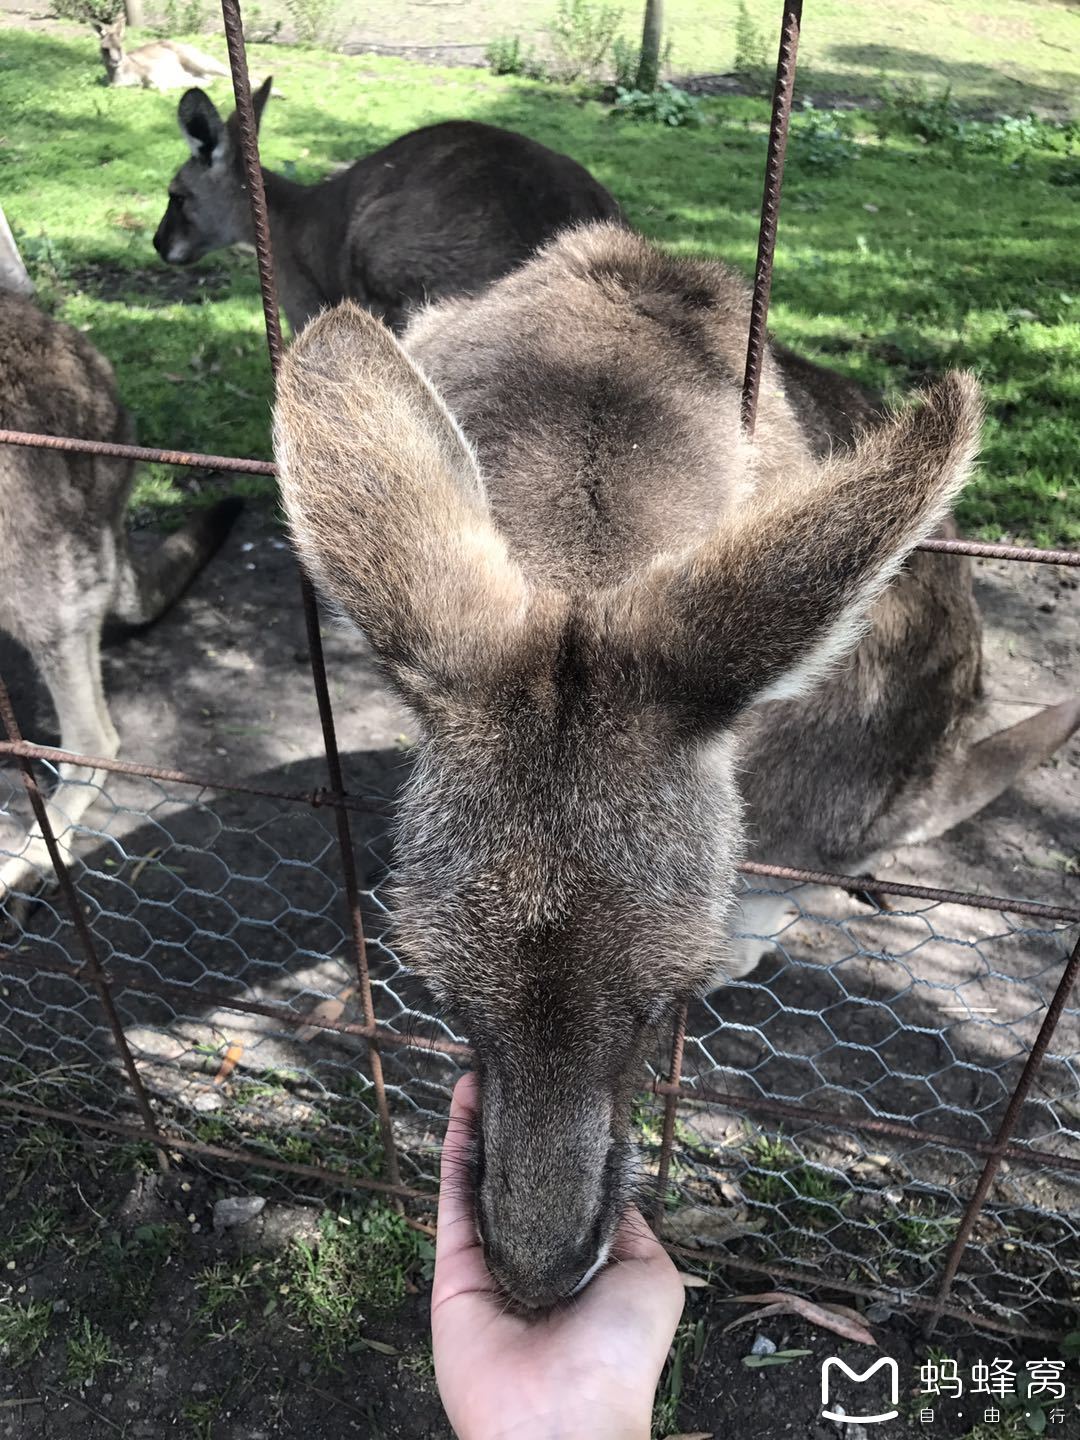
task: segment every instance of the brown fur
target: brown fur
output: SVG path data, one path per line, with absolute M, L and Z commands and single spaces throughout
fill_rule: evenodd
M 749 744 L 764 778 L 748 819 L 760 838 L 784 803 L 767 789 L 769 716 L 795 714 L 822 693 L 822 677 L 856 646 L 870 610 L 881 618 L 848 665 L 849 706 L 879 706 L 858 670 L 869 652 L 892 724 L 911 701 L 889 664 L 906 664 L 904 607 L 922 619 L 921 569 L 904 572 L 900 607 L 878 597 L 919 540 L 941 524 L 972 463 L 981 415 L 973 378 L 953 373 L 908 409 L 849 440 L 875 407 L 862 393 L 783 352 L 766 355 L 756 440 L 742 438 L 737 408 L 749 306 L 745 285 L 721 264 L 670 258 L 619 227 L 596 225 L 568 234 L 481 296 L 432 307 L 409 326 L 405 353 L 380 325 L 348 305 L 317 319 L 290 350 L 280 378 L 275 428 L 284 499 L 297 545 L 329 600 L 362 627 L 426 730 L 398 824 L 396 907 L 401 949 L 474 1042 L 484 1095 L 475 1167 L 478 1220 L 494 1275 L 519 1306 L 544 1307 L 571 1293 L 604 1255 L 633 1183 L 628 1108 L 651 1027 L 680 999 L 741 968 L 728 940 L 736 907 L 735 866 L 745 847 L 738 777 Z M 941 641 L 964 709 L 973 682 L 964 579 L 952 638 Z
M 522 135 L 492 126 L 455 120 L 411 132 L 320 183 L 306 187 L 263 169 L 278 291 L 291 327 L 297 332 L 319 309 L 350 297 L 382 317 L 391 328 L 402 329 L 410 310 L 433 298 L 475 292 L 523 262 L 558 231 L 583 220 L 618 217 L 618 204 L 580 164 Z M 220 247 L 253 243 L 253 230 L 235 115 L 224 123 L 209 98 L 198 89 L 182 96 L 177 117 L 193 156 L 176 174 L 169 188 L 169 203 L 153 242 L 168 263 L 188 264 Z M 271 88 L 268 79 L 253 98 L 259 120 Z
M 108 713 L 101 678 L 100 647 L 102 628 L 109 617 L 128 627 L 149 624 L 172 603 L 220 545 L 238 509 L 238 502 L 225 501 L 164 541 L 148 564 L 136 568 L 128 552 L 124 515 L 134 476 L 133 463 L 123 459 L 9 446 L 0 449 L 0 626 L 28 648 L 49 687 L 59 718 L 62 749 L 108 757 L 116 755 L 119 742 Z M 134 427 L 118 396 L 111 366 L 79 331 L 45 316 L 28 300 L 0 290 L 0 427 L 121 443 L 134 443 Z M 105 775 L 62 764 L 61 783 L 49 804 L 51 823 L 67 850 L 71 829 L 95 795 L 88 780 L 100 785 Z M 50 862 L 39 832 L 33 832 L 23 853 L 0 864 L 0 905 L 14 891 L 37 885 Z

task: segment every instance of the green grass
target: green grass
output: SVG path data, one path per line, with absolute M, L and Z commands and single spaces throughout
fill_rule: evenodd
M 741 1180 L 744 1193 L 753 1201 L 782 1210 L 791 1222 L 815 1228 L 831 1227 L 837 1223 L 839 1214 L 850 1198 L 849 1193 L 832 1174 L 808 1163 L 781 1137 L 762 1136 L 746 1147 L 750 1167 Z
M 106 1366 L 117 1363 L 113 1353 L 111 1340 L 84 1314 L 66 1343 L 68 1380 L 77 1387 L 92 1384 Z
M 280 1268 L 282 1279 L 278 1291 L 292 1317 L 311 1331 L 316 1352 L 326 1360 L 360 1338 L 365 1317 L 394 1309 L 405 1297 L 407 1275 L 421 1270 L 427 1257 L 424 1238 L 408 1227 L 402 1217 L 385 1206 L 374 1204 L 363 1210 L 322 1216 L 317 1243 L 295 1242 Z
M 6 1300 L 0 1302 L 0 1356 L 13 1368 L 19 1368 L 28 1364 L 40 1353 L 47 1339 L 52 1319 L 52 1303 L 47 1301 L 32 1301 L 24 1305 Z
M 1014 104 L 1019 90 L 1052 105 L 1074 104 L 1080 85 L 1080 51 L 1075 40 L 1075 11 L 1066 0 L 988 0 L 978 5 L 941 4 L 939 0 L 910 0 L 902 7 L 884 7 L 875 0 L 818 0 L 804 15 L 799 52 L 803 83 L 829 92 L 862 95 L 875 91 L 880 75 L 950 82 L 961 99 L 973 103 Z M 428 0 L 369 0 L 355 22 L 355 34 L 400 43 L 484 45 L 494 37 L 516 33 L 529 43 L 543 45 L 543 31 L 555 8 L 555 0 L 518 0 L 512 10 L 494 0 L 472 0 L 452 6 L 431 5 Z M 672 67 L 677 74 L 725 73 L 733 69 L 739 0 L 665 0 L 665 26 L 672 45 Z M 780 0 L 746 0 L 748 13 L 766 48 L 775 56 Z M 639 39 L 641 4 L 623 5 L 625 36 Z M 283 0 L 264 0 L 261 19 L 287 15 Z
M 989 149 L 949 140 L 931 143 L 898 127 L 882 137 L 869 113 L 846 123 L 839 151 L 820 123 L 799 120 L 790 155 L 771 316 L 779 338 L 893 395 L 948 365 L 973 366 L 983 378 L 989 411 L 981 471 L 960 504 L 960 525 L 970 533 L 1058 544 L 1080 544 L 1080 488 L 1073 483 L 1080 391 L 1080 298 L 1074 254 L 1080 174 L 1076 133 L 1040 126 L 1026 138 Z M 144 442 L 266 457 L 270 391 L 253 261 L 248 256 L 213 256 L 185 276 L 160 264 L 150 244 L 171 175 L 186 153 L 175 126 L 175 96 L 106 89 L 89 43 L 0 31 L 0 193 L 33 272 L 64 318 L 84 327 L 113 362 Z M 250 63 L 257 77 L 272 68 L 286 99 L 270 103 L 264 124 L 265 161 L 308 181 L 420 124 L 460 115 L 520 129 L 581 159 L 618 195 L 635 225 L 675 251 L 721 256 L 749 275 L 753 265 L 767 114 L 763 101 L 739 98 L 708 102 L 705 125 L 677 130 L 614 119 L 605 107 L 552 86 L 401 61 L 254 47 Z M 1038 31 L 1055 66 L 1076 64 L 1058 45 L 1062 7 L 997 5 L 975 27 L 970 66 L 1005 13 Z M 200 499 L 189 477 L 151 468 L 137 492 L 144 513 L 160 518 Z M 974 13 L 924 6 L 922 47 L 962 69 L 969 51 L 949 46 Z M 807 33 L 811 69 L 817 42 L 842 51 L 865 5 L 827 6 Z M 1006 87 L 1017 111 L 1036 103 L 1048 81 Z M 240 487 L 266 494 L 263 481 Z

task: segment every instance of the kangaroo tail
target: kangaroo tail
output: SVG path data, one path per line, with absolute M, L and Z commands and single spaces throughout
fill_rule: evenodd
M 119 583 L 109 618 L 114 624 L 129 628 L 145 627 L 155 622 L 175 603 L 224 542 L 243 507 L 243 501 L 237 497 L 229 497 L 197 515 L 184 527 L 166 538 L 150 556 L 137 562 L 128 554 L 122 564 Z

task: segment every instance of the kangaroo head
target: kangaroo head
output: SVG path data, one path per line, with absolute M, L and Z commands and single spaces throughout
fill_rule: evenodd
M 235 244 L 252 242 L 253 234 L 236 114 L 225 123 L 205 91 L 195 88 L 185 92 L 178 105 L 178 123 L 193 155 L 176 173 L 169 187 L 167 208 L 153 238 L 154 247 L 167 263 L 182 265 L 193 263 L 212 251 Z M 271 90 L 272 80 L 269 76 L 252 98 L 257 125 Z
M 125 30 L 125 18 L 122 12 L 109 23 L 95 22 L 94 27 L 99 39 L 101 59 L 111 80 L 124 59 L 123 41 Z
M 423 727 L 418 759 L 399 813 L 394 904 L 401 951 L 474 1043 L 482 1110 L 473 1163 L 477 1218 L 492 1273 L 518 1306 L 542 1309 L 575 1292 L 603 1262 L 635 1181 L 628 1120 L 646 1046 L 675 1001 L 706 990 L 726 973 L 729 919 L 741 842 L 734 725 L 752 702 L 792 692 L 854 642 L 863 614 L 914 545 L 938 523 L 972 460 L 979 408 L 972 378 L 956 374 L 844 455 L 804 469 L 779 499 L 747 503 L 715 533 L 680 553 L 657 554 L 642 571 L 608 590 L 557 591 L 524 571 L 492 518 L 474 454 L 439 396 L 381 323 L 348 304 L 311 323 L 288 351 L 277 387 L 275 443 L 286 510 L 303 560 L 330 603 L 360 626 Z

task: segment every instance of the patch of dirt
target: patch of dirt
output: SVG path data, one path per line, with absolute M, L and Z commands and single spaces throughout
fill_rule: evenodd
M 30 1131 L 23 1126 L 0 1137 L 0 1164 L 17 1182 L 0 1217 L 0 1307 L 35 1304 L 52 1307 L 41 1351 L 25 1363 L 6 1363 L 0 1378 L 0 1440 L 154 1440 L 162 1433 L 198 1440 L 452 1440 L 431 1374 L 427 1281 L 416 1275 L 404 1301 L 393 1310 L 364 1313 L 358 1339 L 333 1359 L 320 1358 L 315 1336 L 291 1309 L 279 1265 L 291 1246 L 316 1240 L 318 1214 L 307 1207 L 270 1200 L 255 1219 L 215 1232 L 216 1202 L 252 1193 L 177 1165 L 168 1176 L 127 1168 L 92 1148 L 65 1149 L 27 1175 L 16 1147 Z M 709 1287 L 690 1289 L 676 1347 L 681 1353 L 677 1379 L 670 1365 L 660 1384 L 664 1435 L 674 1431 L 763 1440 L 836 1440 L 859 1433 L 822 1418 L 821 1366 L 834 1355 L 860 1375 L 882 1356 L 897 1362 L 899 1416 L 882 1435 L 928 1433 L 916 1416 L 923 1405 L 937 1406 L 933 1435 L 957 1438 L 983 1418 L 986 1398 L 967 1394 L 958 1402 L 922 1395 L 928 1346 L 907 1318 L 879 1310 L 866 1316 L 879 1348 L 852 1343 L 788 1315 L 772 1315 L 723 1331 L 755 1310 L 730 1296 L 771 1289 L 767 1279 L 729 1289 L 716 1274 Z M 962 1377 L 977 1363 L 1005 1357 L 1023 1375 L 1026 1360 L 1042 1358 L 1047 1347 L 975 1338 L 946 1321 L 934 1337 L 935 1355 L 955 1361 Z M 852 1415 L 880 1412 L 890 1401 L 888 1372 L 856 1386 L 833 1367 L 829 1401 Z M 72 1369 L 72 1347 L 89 1323 L 107 1356 L 92 1379 L 79 1379 Z M 209 1311 L 206 1274 L 214 1266 L 224 1279 L 246 1273 L 250 1283 Z M 767 1348 L 801 1352 L 787 1363 L 751 1369 L 744 1357 Z M 50 1237 L 38 1248 L 25 1245 L 25 1219 L 49 1213 Z
M 65 276 L 65 288 L 84 289 L 101 301 L 136 300 L 145 305 L 161 305 L 182 302 L 197 304 L 204 300 L 218 299 L 227 295 L 234 284 L 234 269 L 224 262 L 206 261 L 196 268 L 186 269 L 152 261 L 147 266 L 133 269 L 102 262 L 75 267 Z

